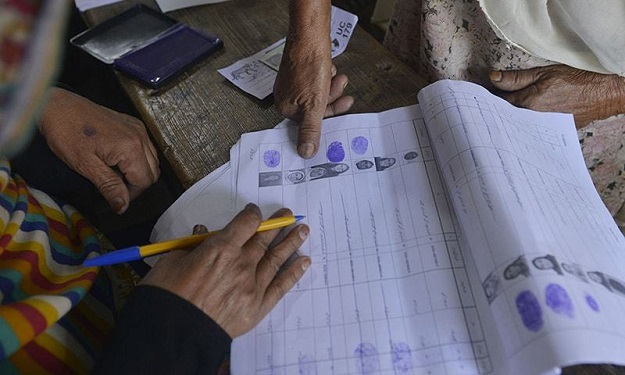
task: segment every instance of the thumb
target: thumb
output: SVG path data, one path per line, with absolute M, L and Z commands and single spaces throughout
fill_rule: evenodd
M 489 74 L 490 81 L 498 89 L 506 91 L 515 91 L 523 89 L 535 83 L 539 77 L 538 76 L 538 71 L 533 69 L 527 70 L 501 71 L 491 71 Z
M 107 201 L 114 212 L 118 214 L 122 214 L 127 210 L 129 202 L 129 191 L 121 175 L 114 170 L 97 157 L 93 157 L 85 164 L 89 166 L 86 170 L 82 170 L 81 174 L 92 182 L 96 187 L 100 193 Z
M 312 157 L 317 153 L 319 146 L 320 132 L 323 116 L 326 109 L 325 102 L 322 108 L 313 108 L 310 110 L 304 112 L 299 125 L 298 150 L 298 154 L 302 157 L 307 159 Z

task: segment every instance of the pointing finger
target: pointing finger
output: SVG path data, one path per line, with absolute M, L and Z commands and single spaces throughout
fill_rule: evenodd
M 307 159 L 312 157 L 317 153 L 320 136 L 320 131 L 323 115 L 326 109 L 326 103 L 323 103 L 323 106 L 317 105 L 310 110 L 303 113 L 303 117 L 300 123 L 298 145 L 298 154 L 302 157 Z

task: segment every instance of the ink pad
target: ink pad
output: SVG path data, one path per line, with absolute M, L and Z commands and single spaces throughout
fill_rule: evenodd
M 70 42 L 105 63 L 111 65 L 119 71 L 153 88 L 160 88 L 191 66 L 214 52 L 223 46 L 223 42 L 215 36 L 201 32 L 146 6 L 139 4 L 116 16 L 73 37 Z

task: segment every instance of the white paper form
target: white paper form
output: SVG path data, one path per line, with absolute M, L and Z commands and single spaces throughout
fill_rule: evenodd
M 239 141 L 232 148 L 233 156 L 230 161 L 224 164 L 197 182 L 187 190 L 160 216 L 151 233 L 150 239 L 152 243 L 188 236 L 195 224 L 203 224 L 210 230 L 217 230 L 223 228 L 236 214 L 235 208 L 236 184 L 236 170 L 238 166 L 238 159 Z M 285 128 L 293 123 L 289 120 L 284 120 L 273 128 Z M 156 256 L 145 259 L 148 264 L 154 265 Z
M 177 199 L 159 218 L 152 231 L 150 238 L 151 243 L 189 236 L 195 224 L 204 224 L 211 230 L 217 230 L 222 228 L 235 216 L 234 203 L 234 196 L 232 191 L 230 163 L 226 163 L 196 183 Z
M 466 234 L 477 269 L 504 345 L 509 365 L 507 373 L 532 374 L 555 367 L 579 363 L 607 362 L 625 364 L 625 326 L 625 240 L 595 190 L 584 163 L 571 115 L 540 113 L 517 109 L 478 86 L 443 80 L 421 91 L 419 98 L 439 165 L 452 197 L 462 232 Z
M 233 219 L 237 212 L 235 208 L 236 186 L 236 172 L 238 165 L 239 141 L 231 149 L 231 160 L 213 171 L 188 189 L 159 217 L 150 235 L 150 242 L 154 243 L 189 236 L 195 224 L 202 224 L 212 231 L 221 229 Z M 151 266 L 155 265 L 161 255 L 144 258 L 144 262 Z M 286 119 L 276 125 L 274 129 L 297 125 L 291 121 Z
M 239 149 L 237 209 L 252 201 L 260 205 L 265 216 L 281 206 L 289 207 L 297 214 L 305 215 L 312 232 L 301 251 L 312 257 L 312 265 L 302 279 L 254 330 L 233 342 L 231 367 L 233 374 L 464 374 L 493 373 L 491 354 L 498 345 L 488 344 L 476 306 L 454 227 L 454 222 L 437 170 L 418 106 L 413 106 L 379 114 L 351 115 L 324 121 L 320 152 L 314 159 L 304 160 L 296 155 L 294 129 L 271 130 L 243 135 Z

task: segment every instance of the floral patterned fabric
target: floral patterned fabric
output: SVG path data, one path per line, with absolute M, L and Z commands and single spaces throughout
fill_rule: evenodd
M 491 28 L 477 0 L 396 0 L 395 8 L 384 40 L 384 45 L 403 61 L 432 82 L 441 79 L 454 79 L 470 81 L 489 87 L 488 72 L 492 70 L 519 70 L 552 64 L 552 62 L 530 55 L 499 38 Z M 596 187 L 608 209 L 615 219 L 621 230 L 625 232 L 625 114 L 608 119 L 596 121 L 578 131 L 584 157 Z
M 431 81 L 442 79 L 454 79 L 470 81 L 488 86 L 488 72 L 493 69 L 524 69 L 537 66 L 550 65 L 549 61 L 531 56 L 498 38 L 490 26 L 477 0 L 396 0 L 394 13 L 390 21 L 384 44 L 398 57 Z

